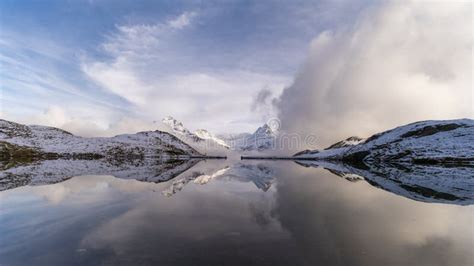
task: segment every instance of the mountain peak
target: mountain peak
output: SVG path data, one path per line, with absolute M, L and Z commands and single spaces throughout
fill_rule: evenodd
M 256 130 L 254 134 L 257 135 L 274 135 L 274 133 L 270 126 L 268 124 L 264 124 L 264 125 L 260 127 Z
M 163 117 L 162 122 L 168 125 L 176 125 L 183 126 L 183 124 L 179 121 L 173 117 L 172 116 L 168 116 L 164 118 Z
M 166 126 L 170 127 L 173 132 L 186 135 L 192 134 L 189 130 L 184 127 L 183 123 L 182 123 L 171 116 L 168 116 L 164 118 L 163 117 L 162 121 Z
M 184 138 L 184 141 L 193 143 L 195 144 L 200 143 L 199 145 L 201 149 L 206 149 L 209 147 L 214 147 L 214 146 L 228 149 L 229 147 L 224 140 L 220 139 L 213 134 L 208 131 L 204 129 L 199 129 L 194 132 L 192 132 L 186 128 L 183 124 L 171 116 L 168 116 L 162 119 L 163 124 L 169 127 L 173 133 L 180 137 Z
M 333 144 L 325 149 L 326 150 L 338 148 L 353 146 L 363 142 L 365 139 L 355 136 L 351 136 L 351 137 Z

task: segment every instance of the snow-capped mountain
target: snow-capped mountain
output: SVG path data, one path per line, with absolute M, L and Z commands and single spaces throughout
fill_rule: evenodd
M 203 141 L 203 139 L 197 136 L 188 130 L 182 123 L 170 116 L 169 116 L 162 119 L 163 124 L 168 127 L 171 131 L 171 133 L 172 133 L 179 137 L 183 137 L 194 142 L 199 142 Z
M 173 134 L 202 153 L 206 153 L 214 151 L 221 152 L 228 149 L 238 151 L 263 151 L 274 147 L 276 139 L 276 133 L 266 124 L 260 127 L 253 133 L 225 134 L 216 135 L 204 129 L 199 129 L 193 132 L 187 129 L 182 123 L 170 116 L 169 116 L 161 120 L 165 126 L 166 130 Z
M 461 119 L 457 120 L 433 121 L 426 121 L 418 122 L 402 126 L 380 133 L 376 134 L 365 140 L 361 140 L 358 144 L 350 146 L 340 146 L 320 151 L 305 151 L 295 154 L 295 158 L 341 160 L 348 162 L 362 162 L 366 164 L 375 164 L 385 162 L 395 163 L 426 164 L 453 164 L 457 165 L 462 164 L 474 164 L 474 120 L 468 119 Z
M 201 152 L 206 152 L 210 150 L 229 149 L 229 145 L 223 140 L 217 137 L 213 134 L 206 130 L 202 129 L 197 130 L 194 132 L 192 132 L 185 127 L 182 123 L 170 116 L 163 118 L 162 121 L 166 128 L 173 134 L 182 140 L 195 148 Z
M 232 150 L 243 151 L 261 151 L 268 150 L 274 147 L 276 140 L 277 135 L 266 123 L 260 127 L 253 133 L 244 133 L 232 135 L 223 135 L 221 136 L 231 148 Z
M 75 158 L 98 158 L 133 157 L 189 155 L 200 155 L 197 151 L 171 134 L 160 131 L 151 131 L 141 132 L 134 134 L 126 134 L 114 136 L 109 138 L 105 137 L 87 138 L 76 136 L 66 131 L 57 128 L 37 125 L 28 126 L 4 120 L 0 120 L 0 157 L 4 158 L 17 157 L 26 157 Z

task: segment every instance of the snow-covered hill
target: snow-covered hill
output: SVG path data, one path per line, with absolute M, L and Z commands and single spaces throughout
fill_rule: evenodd
M 124 157 L 128 156 L 141 157 L 151 156 L 200 155 L 197 151 L 171 134 L 159 131 L 153 131 L 141 132 L 134 134 L 125 134 L 107 138 L 103 137 L 91 138 L 79 137 L 58 128 L 34 125 L 28 126 L 4 120 L 0 120 L 0 156 L 5 158 L 26 155 L 43 156 L 67 158 L 90 157 L 94 158 L 101 157 Z
M 438 164 L 461 165 L 467 164 L 474 165 L 474 120 L 468 119 L 461 119 L 457 120 L 431 121 L 418 122 L 402 126 L 380 133 L 376 134 L 365 140 L 355 145 L 337 145 L 332 148 L 320 151 L 305 151 L 295 154 L 295 158 L 340 160 L 348 162 L 362 162 L 366 164 L 388 163 L 431 164 Z

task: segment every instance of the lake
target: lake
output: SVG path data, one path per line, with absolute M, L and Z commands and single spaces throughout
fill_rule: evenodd
M 474 258 L 474 205 L 460 196 L 453 198 L 451 194 L 411 188 L 405 193 L 354 174 L 343 174 L 320 167 L 287 161 L 202 160 L 192 162 L 150 166 L 136 165 L 137 171 L 133 167 L 121 168 L 117 165 L 105 167 L 88 166 L 88 162 L 64 162 L 42 169 L 40 164 L 27 169 L 33 176 L 17 172 L 7 181 L 3 180 L 0 195 L 0 265 L 281 265 L 473 265 Z M 35 173 L 42 175 L 41 179 L 35 179 Z

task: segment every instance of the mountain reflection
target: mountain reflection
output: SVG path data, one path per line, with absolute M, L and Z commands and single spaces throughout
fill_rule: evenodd
M 271 186 L 274 182 L 275 176 L 275 172 L 271 169 L 261 164 L 254 165 L 250 164 L 237 163 L 233 165 L 225 167 L 208 174 L 201 172 L 194 172 L 189 175 L 174 180 L 168 188 L 161 193 L 166 196 L 170 197 L 183 189 L 186 184 L 193 181 L 193 183 L 203 185 L 215 179 L 230 180 L 235 180 L 241 182 L 253 182 L 257 188 L 265 192 L 268 191 Z
M 274 184 L 276 176 L 275 166 L 278 162 L 273 163 L 270 167 L 262 161 L 254 162 L 230 162 L 219 160 L 215 163 L 203 162 L 204 165 L 213 167 L 195 167 L 203 160 L 199 159 L 178 160 L 172 159 L 149 158 L 144 160 L 124 161 L 119 163 L 100 160 L 49 160 L 32 163 L 16 163 L 0 164 L 0 191 L 28 185 L 41 185 L 58 183 L 69 179 L 74 176 L 93 175 L 110 175 L 123 179 L 133 179 L 144 182 L 159 183 L 172 180 L 168 187 L 162 190 L 162 194 L 169 197 L 180 191 L 190 182 L 202 185 L 206 184 L 216 179 L 223 180 L 233 180 L 241 182 L 252 182 L 259 190 L 266 191 Z M 305 167 L 321 167 L 338 176 L 352 182 L 365 180 L 371 185 L 407 198 L 419 201 L 465 205 L 474 204 L 474 168 L 469 166 L 459 167 L 452 167 L 416 165 L 385 165 L 355 166 L 325 161 L 294 161 L 299 165 Z
M 167 181 L 176 177 L 201 161 L 197 159 L 184 160 L 155 158 L 149 158 L 144 160 L 138 160 L 124 161 L 119 163 L 102 160 L 48 160 L 31 163 L 3 165 L 3 169 L 0 173 L 0 191 L 27 185 L 41 185 L 52 184 L 64 181 L 76 176 L 91 175 L 111 175 L 123 179 L 134 179 L 140 181 L 158 183 Z
M 296 161 L 296 164 L 307 167 L 322 167 L 334 174 L 347 180 L 353 182 L 364 180 L 371 185 L 407 198 L 419 201 L 465 205 L 469 205 L 474 203 L 474 168 L 471 166 L 453 167 L 449 167 L 438 165 L 412 165 L 390 164 L 383 164 L 355 166 L 333 162 L 321 161 Z

